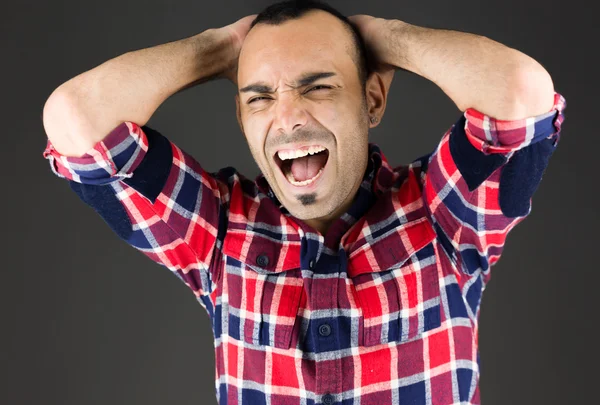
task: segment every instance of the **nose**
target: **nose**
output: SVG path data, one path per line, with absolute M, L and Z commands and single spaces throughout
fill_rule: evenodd
M 302 106 L 298 96 L 291 91 L 286 94 L 281 94 L 276 102 L 274 123 L 273 124 L 277 132 L 277 133 L 290 134 L 306 125 L 308 119 L 306 110 Z

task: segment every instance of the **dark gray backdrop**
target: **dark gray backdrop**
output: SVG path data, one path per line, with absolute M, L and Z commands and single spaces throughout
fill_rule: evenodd
M 64 181 L 54 176 L 42 154 L 46 140 L 41 117 L 44 103 L 53 90 L 63 82 L 125 52 L 180 39 L 260 11 L 269 1 L 95 1 L 69 1 L 55 2 L 25 1 L 3 6 L 0 21 L 2 95 L 0 101 L 3 130 L 1 154 L 3 232 L 0 307 L 1 313 L 0 404 L 215 404 L 213 339 L 208 317 L 183 282 L 120 240 L 93 210 L 80 201 Z M 597 52 L 594 14 L 572 1 L 509 0 L 499 1 L 368 1 L 330 1 L 346 15 L 364 13 L 430 27 L 453 29 L 481 34 L 528 54 L 540 62 L 552 75 L 556 89 L 568 102 L 560 145 L 534 198 L 532 215 L 511 232 L 503 257 L 493 269 L 493 277 L 484 294 L 480 318 L 481 386 L 483 405 L 592 403 L 597 379 L 597 347 L 592 330 L 596 323 L 598 266 L 595 260 L 598 236 L 596 153 L 598 149 L 596 68 L 589 57 Z M 223 79 L 187 90 L 165 101 L 148 123 L 195 156 L 210 172 L 231 164 L 250 177 L 259 173 L 235 120 L 234 86 Z M 443 134 L 460 116 L 460 111 L 436 85 L 412 73 L 397 71 L 382 124 L 372 132 L 372 140 L 379 144 L 393 165 L 406 163 L 434 149 Z

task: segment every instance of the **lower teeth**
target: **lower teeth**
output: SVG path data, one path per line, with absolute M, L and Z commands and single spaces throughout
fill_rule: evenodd
M 308 185 L 312 183 L 319 177 L 323 170 L 323 168 L 322 167 L 319 171 L 313 178 L 302 181 L 297 181 L 295 180 L 291 171 L 287 173 L 286 177 L 288 181 L 292 184 L 296 186 L 304 186 Z

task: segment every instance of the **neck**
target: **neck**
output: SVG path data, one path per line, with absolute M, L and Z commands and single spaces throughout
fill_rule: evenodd
M 305 223 L 313 228 L 317 231 L 322 235 L 325 236 L 330 227 L 345 211 L 339 212 L 339 207 L 337 211 L 326 217 L 310 219 L 304 220 Z
M 361 184 L 359 181 L 350 195 L 348 199 L 342 204 L 333 212 L 325 217 L 315 218 L 304 220 L 305 223 L 313 228 L 318 231 L 321 235 L 325 236 L 331 225 L 341 216 L 348 211 Z

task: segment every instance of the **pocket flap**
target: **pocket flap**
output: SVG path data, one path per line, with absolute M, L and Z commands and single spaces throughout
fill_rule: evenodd
M 354 277 L 366 273 L 379 272 L 399 267 L 412 255 L 426 246 L 436 238 L 436 234 L 427 217 L 422 217 L 417 220 L 412 221 L 395 228 L 387 234 L 381 236 L 375 240 L 370 240 L 366 238 L 360 238 L 364 242 L 362 245 L 353 247 L 349 254 L 348 263 L 348 271 L 349 277 Z
M 275 240 L 258 233 L 245 230 L 241 231 L 228 231 L 223 244 L 223 253 L 228 256 L 244 263 L 258 273 L 265 274 L 274 274 L 300 268 L 300 253 L 301 245 L 300 241 L 281 241 Z

